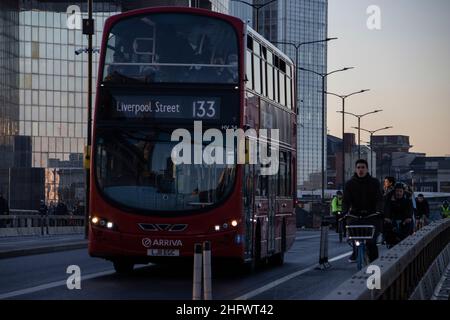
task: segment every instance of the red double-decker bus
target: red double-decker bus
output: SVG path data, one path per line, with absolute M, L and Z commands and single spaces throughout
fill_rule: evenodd
M 89 254 L 113 261 L 116 272 L 130 272 L 136 264 L 193 257 L 194 244 L 210 240 L 213 258 L 234 259 L 252 267 L 261 262 L 283 263 L 285 253 L 293 243 L 296 229 L 294 212 L 296 173 L 296 106 L 294 96 L 294 65 L 288 57 L 237 18 L 201 9 L 169 7 L 160 7 L 131 11 L 111 17 L 106 21 L 102 43 L 93 128 L 93 143 L 91 151 Z M 269 175 L 261 174 L 270 164 L 250 162 L 247 136 L 244 162 L 180 163 L 173 161 L 174 148 L 180 141 L 173 141 L 173 133 L 179 128 L 195 136 L 194 128 L 200 123 L 202 132 L 211 129 L 224 134 L 231 130 L 279 129 L 277 141 L 268 134 L 264 137 L 272 154 L 277 151 L 277 171 Z M 182 156 L 197 158 L 196 151 L 205 151 L 212 139 L 191 144 L 193 152 L 183 151 Z M 229 156 L 228 146 L 214 152 Z

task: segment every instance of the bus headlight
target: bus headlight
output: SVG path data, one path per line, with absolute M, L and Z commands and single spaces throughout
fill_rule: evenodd
M 215 228 L 214 226 L 215 231 L 220 231 L 220 225 L 215 225 Z
M 237 220 L 232 220 L 231 223 L 232 226 L 235 227 L 239 224 L 238 223 Z
M 96 226 L 98 227 L 105 228 L 110 230 L 114 230 L 118 228 L 117 227 L 112 221 L 108 221 L 107 219 L 95 216 L 94 215 L 91 219 L 91 223 Z

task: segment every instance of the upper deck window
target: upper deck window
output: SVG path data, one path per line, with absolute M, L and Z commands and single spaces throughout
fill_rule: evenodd
M 116 23 L 112 28 L 108 37 L 103 75 L 103 81 L 119 83 L 156 83 L 238 83 L 238 45 L 236 33 L 232 26 L 224 21 L 214 18 L 191 14 L 171 13 L 159 13 L 143 15 L 125 19 Z

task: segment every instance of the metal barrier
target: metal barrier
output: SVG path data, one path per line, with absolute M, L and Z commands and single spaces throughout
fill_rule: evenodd
M 448 300 L 450 291 L 448 285 L 447 286 L 444 284 L 450 280 L 450 244 L 448 244 L 438 257 L 433 263 L 419 283 L 417 287 L 410 297 L 409 300 L 441 300 L 443 299 Z
M 51 215 L 40 216 L 37 212 L 34 214 L 20 214 L 0 215 L 0 236 L 36 235 L 60 234 L 71 233 L 82 233 L 84 228 L 85 216 L 63 215 L 65 216 Z
M 359 272 L 354 275 L 326 297 L 325 300 L 406 300 L 410 298 L 427 272 L 446 247 L 450 241 L 450 219 L 436 221 L 420 230 L 413 235 L 407 238 Z M 367 270 L 374 270 L 374 265 L 380 269 L 379 288 L 369 289 L 373 286 L 368 285 L 375 275 Z

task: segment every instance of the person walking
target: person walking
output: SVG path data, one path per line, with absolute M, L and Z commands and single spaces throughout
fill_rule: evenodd
M 5 216 L 9 215 L 9 210 L 8 201 L 4 198 L 2 193 L 0 193 L 0 216 Z M 0 222 L 0 227 L 5 227 L 7 224 L 7 219 L 1 219 Z
M 48 212 L 48 208 L 47 205 L 46 205 L 44 200 L 40 200 L 40 206 L 38 210 L 39 214 L 42 216 L 47 216 Z

